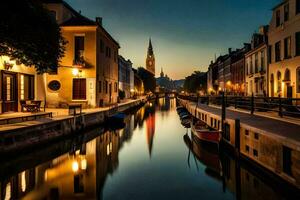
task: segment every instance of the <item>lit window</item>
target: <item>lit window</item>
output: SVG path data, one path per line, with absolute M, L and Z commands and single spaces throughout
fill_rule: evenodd
M 21 79 L 20 82 L 20 88 L 21 92 L 20 90 L 21 96 L 21 100 L 24 100 L 24 75 L 21 75 L 20 78 Z

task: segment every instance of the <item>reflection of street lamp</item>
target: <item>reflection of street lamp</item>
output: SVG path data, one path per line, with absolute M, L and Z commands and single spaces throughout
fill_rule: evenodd
M 73 172 L 77 172 L 79 168 L 78 162 L 77 161 L 73 161 L 72 164 L 72 170 Z
M 87 160 L 85 158 L 81 160 L 81 168 L 82 170 L 86 170 L 87 168 Z

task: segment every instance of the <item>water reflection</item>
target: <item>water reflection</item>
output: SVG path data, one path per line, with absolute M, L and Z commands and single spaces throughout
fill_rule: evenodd
M 75 138 L 48 146 L 41 150 L 26 154 L 3 163 L 0 167 L 0 199 L 106 199 L 232 199 L 283 199 L 289 197 L 286 193 L 263 178 L 224 153 L 219 154 L 217 150 L 199 142 L 191 134 L 183 135 L 186 131 L 181 125 L 175 110 L 176 103 L 174 99 L 166 98 L 147 103 L 145 106 L 128 115 L 126 119 L 126 125 L 122 130 L 106 131 L 101 128 L 87 132 Z
M 188 165 L 190 168 L 190 157 L 193 157 L 195 161 L 195 165 L 198 166 L 197 161 L 201 162 L 205 167 L 205 174 L 213 179 L 217 180 L 222 183 L 222 189 L 225 194 L 228 191 L 233 194 L 235 194 L 235 199 L 239 200 L 241 199 L 246 200 L 259 199 L 264 200 L 271 199 L 269 200 L 282 199 L 299 199 L 299 193 L 294 194 L 288 193 L 289 189 L 285 190 L 284 187 L 272 183 L 272 180 L 266 180 L 263 175 L 258 173 L 254 170 L 249 169 L 249 166 L 242 164 L 238 161 L 234 160 L 230 155 L 225 152 L 219 152 L 217 148 L 208 145 L 200 141 L 192 134 L 186 134 L 183 139 L 186 145 L 189 150 L 188 161 Z

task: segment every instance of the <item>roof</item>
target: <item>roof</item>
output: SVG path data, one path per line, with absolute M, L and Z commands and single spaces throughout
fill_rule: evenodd
M 73 16 L 68 20 L 60 24 L 60 26 L 65 26 L 63 27 L 70 26 L 96 26 L 100 27 L 103 31 L 108 37 L 110 39 L 120 48 L 120 46 L 118 42 L 107 32 L 103 26 L 95 21 L 88 18 L 82 15 L 71 7 L 69 4 L 62 0 L 42 0 L 43 3 L 61 3 L 68 9 L 72 12 Z
M 289 1 L 290 0 L 282 0 L 283 1 L 271 9 L 273 10 L 273 11 L 279 7 L 283 5 Z
M 68 20 L 60 24 L 60 26 L 97 26 L 97 23 L 96 22 L 85 17 L 81 15 L 77 15 L 79 16 L 74 16 L 72 17 Z

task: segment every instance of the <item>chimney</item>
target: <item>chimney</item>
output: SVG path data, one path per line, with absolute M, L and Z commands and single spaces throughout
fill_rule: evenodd
M 102 26 L 102 17 L 96 17 L 96 23 L 100 26 Z

